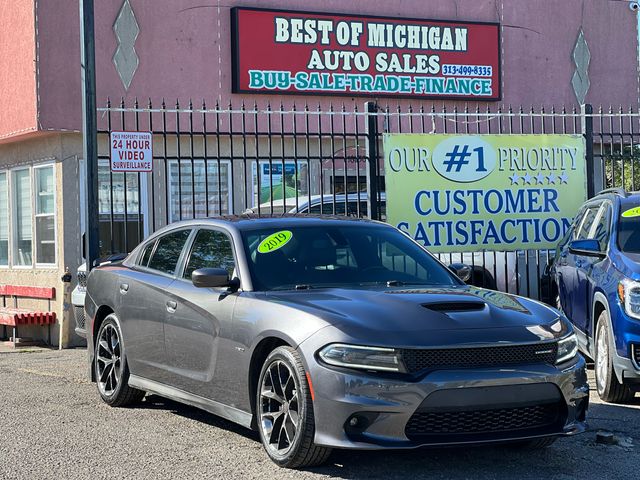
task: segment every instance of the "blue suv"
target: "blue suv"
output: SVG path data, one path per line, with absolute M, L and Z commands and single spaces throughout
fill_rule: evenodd
M 629 402 L 640 388 L 640 192 L 628 193 L 621 189 L 610 189 L 602 192 L 585 203 L 578 212 L 570 229 L 558 246 L 551 272 L 554 283 L 557 305 L 574 325 L 581 351 L 594 360 L 597 391 L 601 399 L 608 402 L 623 403 Z

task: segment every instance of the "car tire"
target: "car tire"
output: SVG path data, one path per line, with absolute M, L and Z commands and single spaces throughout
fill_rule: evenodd
M 614 371 L 611 350 L 612 343 L 608 312 L 605 309 L 599 316 L 596 329 L 595 342 L 595 366 L 596 388 L 598 394 L 601 399 L 606 402 L 617 403 L 628 403 L 634 396 L 634 392 L 627 386 L 619 382 Z
M 145 394 L 144 391 L 133 388 L 128 385 L 129 371 L 122 340 L 122 334 L 116 314 L 109 314 L 100 326 L 95 342 L 94 361 L 94 371 L 99 394 L 104 402 L 113 407 L 120 407 L 130 405 L 141 401 Z
M 328 459 L 332 449 L 314 444 L 315 422 L 311 392 L 304 367 L 298 352 L 291 347 L 281 346 L 272 351 L 265 360 L 258 380 L 256 396 L 256 413 L 260 438 L 264 448 L 271 460 L 279 466 L 286 468 L 300 468 L 320 465 Z

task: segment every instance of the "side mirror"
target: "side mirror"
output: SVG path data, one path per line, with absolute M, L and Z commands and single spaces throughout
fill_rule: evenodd
M 466 282 L 471 278 L 472 274 L 472 268 L 468 265 L 461 263 L 454 263 L 450 265 L 449 264 L 449 268 L 461 281 Z
M 201 268 L 192 272 L 191 278 L 193 285 L 199 288 L 211 288 L 234 287 L 239 287 L 239 283 L 237 279 L 230 279 L 226 269 L 216 268 Z
M 579 255 L 595 257 L 604 257 L 605 255 L 600 249 L 600 245 L 598 241 L 594 239 L 584 239 L 582 240 L 574 240 L 569 243 L 568 248 L 570 253 Z

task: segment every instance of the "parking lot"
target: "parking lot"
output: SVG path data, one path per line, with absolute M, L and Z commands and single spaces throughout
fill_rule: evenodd
M 505 448 L 425 449 L 403 452 L 363 452 L 335 451 L 325 467 L 302 471 L 279 470 L 265 455 L 256 434 L 207 413 L 153 396 L 148 396 L 138 408 L 113 409 L 101 402 L 94 387 L 85 376 L 85 349 L 59 351 L 45 350 L 0 353 L 0 479 L 171 478 L 331 478 L 350 479 L 373 478 L 435 478 L 458 479 L 474 478 L 545 479 L 636 478 L 640 448 L 640 396 L 633 406 L 602 405 L 592 393 L 588 433 L 559 441 L 545 451 L 528 452 Z M 597 431 L 613 432 L 616 444 L 608 445 L 596 442 Z

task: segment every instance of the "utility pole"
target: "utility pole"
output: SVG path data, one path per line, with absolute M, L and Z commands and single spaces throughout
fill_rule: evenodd
M 86 163 L 87 197 L 87 202 L 85 244 L 85 256 L 88 271 L 92 269 L 99 255 L 98 168 L 96 98 L 95 53 L 94 8 L 94 0 L 79 0 L 81 51 L 81 71 L 83 118 L 83 155 Z

